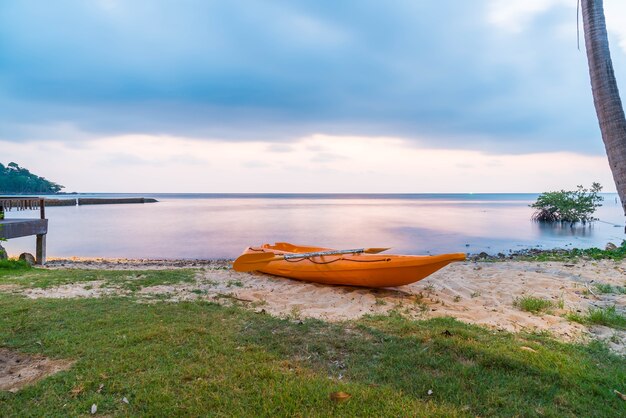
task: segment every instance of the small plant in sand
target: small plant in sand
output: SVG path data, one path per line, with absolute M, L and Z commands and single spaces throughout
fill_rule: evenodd
M 250 306 L 251 307 L 253 308 L 260 307 L 268 305 L 268 303 L 266 300 L 262 299 L 260 300 L 258 300 L 251 303 Z
M 524 311 L 533 313 L 537 313 L 549 310 L 555 306 L 553 302 L 550 300 L 545 299 L 532 296 L 522 296 L 514 300 L 513 305 Z
M 626 294 L 626 287 L 620 286 L 614 286 L 610 284 L 604 283 L 596 283 L 595 287 L 598 293 L 607 294 Z
M 610 284 L 602 283 L 597 283 L 596 282 L 595 287 L 598 293 L 604 293 L 608 294 L 613 293 L 613 288 Z
M 581 185 L 577 186 L 577 190 L 571 191 L 567 191 L 563 190 L 559 191 L 542 193 L 537 199 L 537 201 L 529 206 L 537 210 L 532 216 L 532 220 L 547 222 L 565 222 L 573 224 L 577 222 L 587 223 L 597 219 L 592 216 L 603 200 L 599 194 L 602 189 L 600 184 L 594 182 L 589 190 Z
M 609 341 L 610 341 L 615 344 L 620 344 L 622 341 L 620 337 L 617 333 L 613 333 L 610 338 Z
M 227 287 L 243 287 L 243 282 L 239 280 L 229 280 L 227 283 Z
M 290 311 L 289 316 L 291 319 L 298 320 L 300 319 L 302 312 L 300 307 L 298 306 L 293 306 Z
M 568 319 L 586 325 L 602 325 L 619 329 L 626 329 L 626 316 L 618 312 L 615 306 L 609 306 L 611 307 L 599 308 L 595 308 L 593 307 L 589 308 L 587 314 L 583 315 L 576 313 L 572 313 L 567 316 Z

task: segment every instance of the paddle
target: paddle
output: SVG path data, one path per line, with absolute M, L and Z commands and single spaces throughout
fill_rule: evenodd
M 260 268 L 273 261 L 314 257 L 329 255 L 354 254 L 360 253 L 375 254 L 388 250 L 390 248 L 362 248 L 358 249 L 334 250 L 316 252 L 284 254 L 279 255 L 269 252 L 243 254 L 234 261 L 233 266 L 233 270 L 240 272 L 247 272 L 257 270 Z

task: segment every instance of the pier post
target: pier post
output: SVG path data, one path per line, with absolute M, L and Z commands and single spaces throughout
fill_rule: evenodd
M 40 265 L 44 265 L 46 262 L 46 234 L 36 234 L 36 264 Z M 45 219 L 45 202 L 44 198 L 39 200 L 40 212 L 40 219 Z
M 36 234 L 36 265 L 45 265 L 46 261 L 46 234 Z

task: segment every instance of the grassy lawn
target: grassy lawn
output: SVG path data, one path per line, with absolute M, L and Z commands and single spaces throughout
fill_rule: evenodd
M 46 299 L 30 300 L 16 295 L 0 294 L 0 346 L 56 358 L 75 359 L 75 366 L 15 393 L 0 392 L 1 416 L 88 415 L 92 404 L 98 404 L 97 415 L 168 416 L 471 416 L 625 416 L 626 403 L 614 395 L 613 390 L 626 391 L 626 362 L 597 343 L 588 346 L 559 343 L 544 335 L 520 335 L 491 331 L 444 318 L 419 322 L 394 314 L 335 324 L 314 320 L 281 319 L 235 307 L 226 307 L 207 302 L 138 304 L 132 297 L 56 300 Z M 42 286 L 67 280 L 84 281 L 97 277 L 125 282 L 129 275 L 140 280 L 179 282 L 193 277 L 192 272 L 119 272 L 16 270 L 0 273 L 0 284 L 23 282 Z M 349 393 L 353 397 L 339 404 L 330 400 L 329 394 L 338 391 Z
M 46 288 L 81 282 L 102 281 L 105 287 L 114 286 L 123 289 L 134 291 L 150 286 L 194 282 L 195 270 L 187 269 L 163 270 L 132 271 L 116 270 L 80 270 L 76 269 L 58 270 L 51 270 L 31 268 L 27 265 L 25 267 L 22 263 L 12 262 L 6 269 L 0 264 L 0 284 L 14 284 L 29 288 Z

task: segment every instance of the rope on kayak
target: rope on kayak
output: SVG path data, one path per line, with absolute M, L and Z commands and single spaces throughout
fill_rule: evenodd
M 315 264 L 330 264 L 339 261 L 343 259 L 344 258 L 340 257 L 336 259 L 328 261 L 315 261 L 311 258 L 303 257 L 304 258 L 294 259 L 284 259 L 284 261 L 295 263 L 300 262 L 306 260 L 308 260 Z
M 303 257 L 301 258 L 297 258 L 289 259 L 285 258 L 284 261 L 295 263 L 303 261 L 308 260 L 314 264 L 330 264 L 342 260 L 347 261 L 364 263 L 373 262 L 387 262 L 392 259 L 389 258 L 370 260 L 347 259 L 347 258 L 340 257 L 336 259 L 328 261 L 316 261 L 309 257 Z M 249 250 L 257 252 L 266 252 L 266 249 L 262 248 L 255 248 L 249 247 Z
M 311 258 L 304 257 L 297 259 L 285 259 L 284 261 L 290 262 L 294 263 L 303 261 L 308 260 L 314 264 L 330 264 L 341 260 L 348 261 L 365 263 L 372 262 L 383 262 L 390 261 L 390 258 L 379 259 L 373 260 L 364 260 L 348 259 L 341 257 L 333 260 L 327 261 L 316 261 Z
M 383 258 L 385 259 L 371 260 L 365 260 L 349 259 L 345 259 L 346 261 L 359 262 L 363 263 L 372 262 L 387 262 L 392 260 L 389 258 Z

